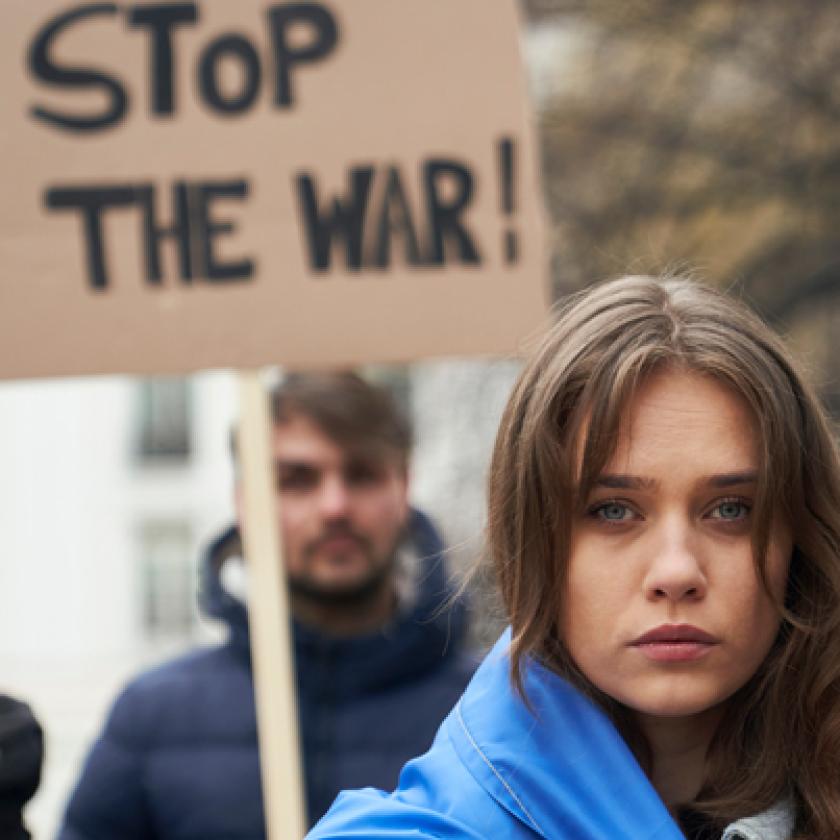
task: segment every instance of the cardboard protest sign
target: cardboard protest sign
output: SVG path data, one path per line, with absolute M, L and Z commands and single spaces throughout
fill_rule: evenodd
M 0 378 L 106 373 L 173 373 L 218 366 L 248 368 L 277 363 L 292 367 L 410 359 L 428 355 L 509 352 L 545 313 L 543 230 L 536 180 L 535 147 L 527 115 L 514 0 L 321 0 L 310 2 L 199 0 L 195 2 L 74 2 L 70 0 L 3 0 L 0 61 L 5 87 L 0 106 L 0 146 L 5 174 L 0 213 Z M 271 839 L 302 836 L 304 823 L 295 721 L 287 610 L 270 463 L 266 399 L 256 374 L 243 374 L 240 437 L 245 513 L 244 542 L 256 598 L 249 606 L 267 829 Z
M 105 372 L 176 372 L 216 366 L 250 367 L 279 362 L 292 367 L 510 350 L 539 321 L 545 306 L 542 233 L 532 132 L 528 121 L 514 0 L 333 0 L 269 3 L 256 0 L 137 3 L 3 0 L 0 59 L 5 87 L 0 109 L 0 138 L 5 174 L 0 212 L 0 378 Z

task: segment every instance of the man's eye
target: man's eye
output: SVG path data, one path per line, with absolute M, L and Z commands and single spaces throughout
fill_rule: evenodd
M 371 465 L 360 464 L 356 465 L 352 465 L 345 471 L 345 479 L 348 484 L 357 486 L 376 483 L 381 479 L 382 472 Z
M 278 484 L 280 490 L 297 491 L 301 491 L 311 489 L 316 485 L 318 478 L 316 471 L 306 470 L 293 470 L 279 473 Z
M 596 518 L 603 521 L 614 523 L 629 521 L 635 518 L 636 514 L 629 506 L 619 502 L 613 501 L 609 501 L 598 505 L 591 509 L 591 514 Z
M 710 518 L 725 521 L 739 521 L 745 519 L 749 516 L 751 509 L 749 505 L 744 501 L 739 499 L 728 499 L 722 501 L 712 508 L 709 514 Z

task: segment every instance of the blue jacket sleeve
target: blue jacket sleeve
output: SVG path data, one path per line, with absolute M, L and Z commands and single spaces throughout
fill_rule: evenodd
M 557 675 L 537 663 L 530 661 L 525 676 L 527 696 L 534 706 L 529 708 L 511 686 L 507 653 L 509 634 L 505 634 L 487 657 L 457 705 L 444 722 L 429 752 L 405 765 L 396 790 L 388 795 L 371 790 L 343 793 L 307 840 L 401 840 L 409 838 L 448 840 L 567 838 L 581 840 L 680 840 L 684 837 L 614 725 L 600 709 Z
M 397 789 L 391 795 L 371 788 L 341 793 L 330 810 L 307 836 L 306 840 L 438 840 L 486 840 L 502 836 L 511 840 L 532 840 L 538 836 L 501 809 L 496 808 L 483 789 L 460 764 L 446 725 L 441 728 L 430 751 L 411 761 L 403 768 Z
M 70 800 L 57 840 L 154 840 L 156 834 L 149 818 L 144 796 L 143 782 L 145 751 L 143 740 L 133 727 L 135 707 L 138 701 L 130 685 L 114 703 L 103 731 L 92 747 Z
M 464 824 L 422 807 L 401 801 L 396 808 L 395 802 L 381 792 L 370 788 L 362 790 L 342 793 L 328 813 L 305 840 L 487 840 L 487 836 L 477 834 Z

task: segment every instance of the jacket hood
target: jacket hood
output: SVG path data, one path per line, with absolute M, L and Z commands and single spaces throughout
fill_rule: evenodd
M 416 559 L 417 568 L 412 570 L 417 585 L 412 597 L 406 601 L 391 620 L 376 633 L 350 638 L 333 638 L 322 634 L 316 629 L 293 620 L 293 633 L 298 674 L 312 662 L 329 663 L 335 675 L 335 684 L 343 695 L 374 691 L 405 682 L 442 665 L 442 660 L 459 655 L 466 632 L 467 608 L 463 598 L 454 599 L 454 591 L 446 579 L 443 541 L 431 521 L 420 510 L 412 509 L 403 544 Z M 247 657 L 249 653 L 247 610 L 243 602 L 225 590 L 220 577 L 222 565 L 228 558 L 241 555 L 241 540 L 236 526 L 227 529 L 209 546 L 202 561 L 200 575 L 199 604 L 204 614 L 226 623 L 230 631 L 230 644 Z
M 478 669 L 458 704 L 444 722 L 429 752 L 405 764 L 395 791 L 387 793 L 370 788 L 342 793 L 324 818 L 308 836 L 306 840 L 349 840 L 364 837 L 405 837 L 480 840 L 486 838 L 606 840 L 685 840 L 682 834 L 614 726 L 600 710 L 572 686 L 531 658 L 523 666 L 523 682 L 531 709 L 513 689 L 510 678 L 510 630 L 506 632 Z
M 521 669 L 528 707 L 511 685 L 509 651 L 512 632 L 508 629 L 484 660 L 457 705 L 443 723 L 430 750 L 404 766 L 397 788 L 390 793 L 370 788 L 343 792 L 305 840 L 355 840 L 363 837 L 474 840 L 487 838 L 603 840 L 684 840 L 684 836 L 619 733 L 603 711 L 565 680 L 529 656 Z M 738 821 L 725 831 L 721 840 L 790 840 L 795 815 L 791 799 L 781 801 L 762 814 Z
M 529 660 L 523 674 L 524 691 L 533 709 L 529 709 L 510 686 L 509 628 L 482 664 L 447 723 L 457 754 L 476 780 L 505 809 L 543 837 L 607 838 L 633 838 L 637 840 L 682 840 L 683 836 L 625 743 L 605 714 L 563 679 L 534 660 Z

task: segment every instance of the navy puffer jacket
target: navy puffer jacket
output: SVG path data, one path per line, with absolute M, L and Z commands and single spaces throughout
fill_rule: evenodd
M 226 621 L 231 631 L 225 645 L 194 652 L 133 679 L 115 702 L 101 736 L 94 744 L 68 807 L 58 840 L 260 840 L 265 837 L 246 612 L 242 603 L 223 589 L 219 577 L 220 564 L 238 545 L 238 534 L 231 528 L 210 547 L 203 566 L 201 604 L 206 613 Z M 415 601 L 378 634 L 352 639 L 329 639 L 299 625 L 293 626 L 307 805 L 311 823 L 319 819 L 340 790 L 370 785 L 387 789 L 394 787 L 404 761 L 428 748 L 438 725 L 466 686 L 475 663 L 461 652 L 466 613 L 461 602 L 441 614 L 440 605 L 451 596 L 445 581 L 439 536 L 425 515 L 414 510 L 409 531 L 414 554 L 422 558 Z

